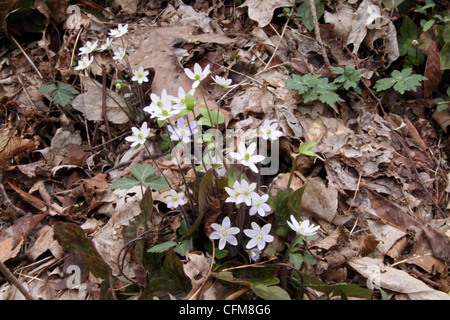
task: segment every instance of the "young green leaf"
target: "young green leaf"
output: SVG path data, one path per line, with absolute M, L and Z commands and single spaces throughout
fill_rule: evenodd
M 333 67 L 335 74 L 340 75 L 340 76 L 335 79 L 334 82 L 336 84 L 340 84 L 343 88 L 347 90 L 351 88 L 353 88 L 356 92 L 360 94 L 362 92 L 361 91 L 358 85 L 361 78 L 360 71 L 361 70 L 357 70 L 352 66 L 347 66 L 344 71 L 344 69 L 340 67 Z
M 130 167 L 130 171 L 136 179 L 142 182 L 143 182 L 148 178 L 153 175 L 157 172 L 157 169 L 152 166 L 148 164 L 144 164 L 142 165 L 135 165 Z
M 129 176 L 125 176 L 117 179 L 112 183 L 109 186 L 110 189 L 129 189 L 140 184 L 139 180 L 136 179 L 136 178 Z
M 177 242 L 171 241 L 168 241 L 155 245 L 146 251 L 149 253 L 161 253 L 166 251 L 178 245 Z
M 421 75 L 416 75 L 418 74 L 411 75 L 413 69 L 409 68 L 406 68 L 401 71 L 395 70 L 393 71 L 390 78 L 379 79 L 374 85 L 374 89 L 378 92 L 386 90 L 392 88 L 401 94 L 403 94 L 407 91 L 411 90 L 416 91 L 418 85 L 420 85 L 420 81 L 427 80 L 427 78 Z

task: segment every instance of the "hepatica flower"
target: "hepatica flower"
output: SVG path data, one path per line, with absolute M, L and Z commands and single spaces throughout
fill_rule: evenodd
M 236 204 L 244 203 L 248 206 L 252 205 L 252 200 L 259 195 L 254 191 L 256 188 L 256 183 L 247 184 L 249 183 L 244 179 L 240 181 L 240 183 L 236 181 L 234 184 L 234 189 L 238 194 L 236 198 Z
M 221 225 L 216 223 L 212 223 L 211 226 L 215 231 L 210 234 L 210 239 L 215 240 L 219 239 L 219 244 L 218 248 L 221 250 L 224 248 L 227 242 L 235 246 L 238 244 L 236 237 L 234 235 L 239 233 L 240 229 L 236 227 L 231 227 L 231 222 L 228 216 L 223 219 L 223 220 Z
M 282 135 L 282 131 L 277 130 L 278 124 L 276 123 L 270 123 L 272 122 L 266 119 L 260 127 L 259 130 L 261 132 L 262 136 L 263 139 L 272 141 L 276 140 Z
M 111 38 L 107 38 L 105 42 L 102 46 L 100 46 L 98 50 L 101 52 L 108 50 L 112 47 L 111 46 L 113 39 Z
M 168 129 L 171 134 L 170 138 L 175 141 L 180 141 L 180 140 L 185 143 L 189 143 L 191 139 L 191 135 L 192 135 L 198 132 L 198 130 L 196 127 L 196 123 L 197 122 L 193 121 L 189 124 L 189 128 L 186 124 L 184 118 L 179 118 L 181 119 L 178 119 L 176 127 L 171 126 L 173 125 L 168 125 Z
M 150 73 L 142 68 L 144 67 L 139 67 L 138 70 L 133 70 L 133 76 L 131 80 L 133 81 L 137 81 L 139 84 L 140 85 L 144 82 L 148 82 L 149 80 L 146 76 Z
M 179 87 L 178 91 L 178 95 L 177 97 L 173 97 L 174 105 L 173 103 L 173 108 L 181 111 L 182 110 L 187 108 L 186 101 L 186 94 L 183 88 L 181 87 Z M 193 96 L 195 92 L 195 87 L 188 92 L 189 95 Z
M 224 89 L 230 89 L 236 86 L 237 85 L 231 85 L 232 81 L 231 79 L 227 79 L 223 77 L 219 76 L 214 76 L 216 77 L 212 77 L 214 84 L 221 86 Z
M 92 66 L 93 60 L 94 59 L 93 56 L 89 57 L 88 55 L 84 55 L 81 60 L 78 61 L 78 65 L 73 69 L 76 70 L 83 70 Z
M 166 196 L 166 200 L 168 200 L 167 207 L 171 209 L 176 209 L 176 208 L 185 204 L 186 204 L 186 201 L 185 196 L 183 192 L 178 193 L 178 192 L 172 189 L 170 191 L 170 195 Z
M 310 226 L 310 222 L 309 220 L 305 220 L 301 223 L 298 222 L 293 215 L 290 216 L 291 220 L 292 221 L 287 221 L 287 223 L 291 229 L 300 234 L 304 236 L 312 236 L 316 234 L 318 229 L 321 227 L 319 226 L 314 226 L 312 223 Z
M 113 60 L 115 60 L 119 61 L 125 58 L 126 56 L 126 50 L 124 48 L 120 47 L 119 47 L 118 51 L 115 51 L 114 53 Z
M 80 51 L 78 55 L 86 55 L 92 53 L 97 47 L 98 41 L 96 41 L 93 43 L 92 43 L 89 41 L 88 40 L 84 47 L 80 47 L 79 51 Z
M 262 227 L 262 228 L 257 224 L 254 222 L 251 223 L 252 229 L 246 229 L 244 230 L 244 234 L 251 238 L 246 247 L 248 249 L 252 249 L 250 248 L 256 247 L 260 250 L 264 250 L 266 243 L 270 243 L 274 240 L 273 236 L 269 234 L 271 228 L 271 224 L 267 224 Z
M 250 216 L 251 215 L 255 215 L 257 212 L 261 217 L 265 216 L 268 211 L 269 213 L 271 209 L 269 205 L 266 203 L 269 197 L 268 193 L 261 196 L 260 196 L 256 194 L 252 198 L 252 205 L 249 211 Z
M 111 29 L 109 33 L 110 37 L 117 38 L 118 38 L 128 33 L 128 24 L 122 25 L 123 24 L 119 24 L 117 29 Z
M 245 142 L 241 141 L 238 146 L 238 152 L 229 152 L 230 156 L 237 160 L 243 165 L 248 167 L 253 171 L 258 174 L 258 169 L 255 164 L 256 163 L 264 160 L 265 158 L 264 156 L 260 155 L 254 155 L 254 154 L 256 150 L 256 143 L 251 143 L 247 148 L 244 143 Z
M 193 88 L 197 88 L 203 80 L 207 77 L 210 72 L 210 66 L 209 64 L 202 70 L 201 66 L 197 63 L 195 63 L 194 67 L 194 71 L 192 71 L 188 68 L 185 68 L 184 70 L 186 74 L 190 79 L 194 81 L 192 87 Z
M 132 142 L 131 146 L 132 148 L 140 146 L 140 145 L 145 143 L 146 139 L 150 137 L 151 136 L 150 129 L 146 126 L 148 125 L 145 121 L 140 129 L 139 129 L 135 127 L 132 127 L 132 136 L 129 136 L 124 139 L 127 141 Z

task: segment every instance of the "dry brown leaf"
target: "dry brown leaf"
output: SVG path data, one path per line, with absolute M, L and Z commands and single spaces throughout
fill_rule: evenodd
M 315 178 L 308 179 L 306 183 L 306 187 L 302 199 L 302 211 L 305 212 L 312 213 L 317 216 L 325 220 L 330 223 L 332 223 L 335 217 L 337 212 L 338 202 L 338 193 L 337 189 L 331 186 L 327 187 L 323 181 L 320 177 L 313 177 Z
M 441 81 L 445 70 L 441 70 L 440 55 L 440 48 L 439 41 L 436 40 L 433 46 L 428 54 L 427 59 L 425 66 L 424 76 L 428 79 L 423 81 L 424 89 L 424 98 L 431 98 L 433 89 L 437 87 Z
M 91 121 L 103 121 L 102 110 L 102 99 L 98 97 L 102 97 L 102 85 L 95 80 L 87 76 L 80 75 L 80 79 L 85 92 L 75 97 L 75 98 L 71 103 L 73 108 L 83 113 L 86 118 Z M 123 97 L 117 93 L 107 88 L 106 109 L 107 118 L 111 123 L 120 124 L 128 123 L 129 119 L 123 110 L 127 110 L 127 105 Z
M 13 246 L 13 237 L 9 237 L 0 242 L 0 261 L 4 262 L 10 259 L 10 258 L 14 258 L 20 251 L 23 243 L 23 238 L 22 240 L 19 244 L 15 246 L 15 249 Z
M 395 292 L 407 294 L 411 300 L 450 300 L 450 295 L 441 291 L 434 290 L 421 281 L 413 277 L 404 271 L 389 267 L 384 264 L 382 259 L 375 259 L 371 257 L 358 257 L 347 261 L 348 265 L 366 278 L 371 280 L 377 285 L 384 289 L 390 290 Z
M 327 250 L 331 250 L 348 242 L 349 238 L 349 233 L 345 227 L 343 226 L 338 226 L 330 235 L 314 244 L 311 246 Z
M 366 188 L 363 188 L 367 195 L 370 200 L 371 204 L 373 208 L 376 212 L 379 218 L 395 226 L 403 231 L 405 231 L 414 226 L 419 227 L 421 226 L 409 215 L 405 212 L 399 207 L 390 201 L 378 194 Z
M 13 126 L 11 122 L 9 122 L 0 128 L 0 166 L 6 165 L 10 160 L 19 154 L 23 152 L 32 152 L 38 147 L 40 143 L 40 138 L 35 136 L 34 140 L 24 139 L 17 135 L 16 130 Z
M 48 215 L 44 213 L 39 214 L 31 214 L 23 216 L 14 221 L 13 225 L 5 229 L 0 232 L 0 243 L 8 238 L 12 238 L 12 247 L 15 248 L 21 244 L 41 221 Z
M 242 5 L 237 8 L 237 12 L 239 15 L 243 13 L 246 6 L 248 9 L 248 14 L 251 19 L 258 22 L 258 26 L 262 28 L 266 26 L 271 22 L 273 15 L 275 9 L 282 7 L 291 7 L 295 5 L 295 0 L 273 0 L 269 1 L 263 0 L 246 0 Z
M 64 255 L 64 250 L 54 238 L 53 227 L 47 225 L 38 230 L 37 238 L 32 247 L 26 251 L 26 255 L 33 261 L 34 261 L 42 254 L 46 251 L 49 250 L 55 258 L 60 259 Z
M 374 252 L 375 249 L 380 242 L 380 240 L 376 238 L 374 234 L 370 233 L 369 234 L 365 234 L 359 239 L 358 244 L 360 248 L 360 255 L 363 257 L 368 255 Z
M 195 251 L 197 252 L 190 252 L 186 254 L 186 260 L 188 261 L 183 264 L 183 269 L 186 276 L 190 279 L 192 287 L 191 291 L 188 294 L 184 299 L 189 299 L 198 291 L 201 286 L 203 286 L 208 277 L 210 265 L 207 260 L 203 253 L 204 252 Z

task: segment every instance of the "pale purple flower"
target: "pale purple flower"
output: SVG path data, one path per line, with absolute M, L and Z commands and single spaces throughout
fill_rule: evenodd
M 274 239 L 275 238 L 271 235 L 269 233 L 271 229 L 271 225 L 270 223 L 265 225 L 261 228 L 257 223 L 253 222 L 251 223 L 252 229 L 246 229 L 242 232 L 246 235 L 250 238 L 251 238 L 246 247 L 248 249 L 252 249 L 250 248 L 256 247 L 260 250 L 264 250 L 266 243 L 271 243 Z
M 174 127 L 171 125 L 166 126 L 171 134 L 170 138 L 175 141 L 180 141 L 180 140 L 185 143 L 189 143 L 191 139 L 191 135 L 192 135 L 198 132 L 198 130 L 196 127 L 196 123 L 197 122 L 193 121 L 189 124 L 189 128 L 186 124 L 184 118 L 179 118 L 181 119 L 178 119 L 176 127 Z
M 251 215 L 255 215 L 257 213 L 262 217 L 264 217 L 268 211 L 269 213 L 271 209 L 269 205 L 266 203 L 269 197 L 268 193 L 263 195 L 261 196 L 257 195 L 252 197 L 252 205 L 249 211 L 250 216 Z
M 231 222 L 229 217 L 225 217 L 220 225 L 216 223 L 212 223 L 211 226 L 215 231 L 210 234 L 210 239 L 215 240 L 219 239 L 219 244 L 218 248 L 221 250 L 224 248 L 227 242 L 235 246 L 238 244 L 236 237 L 234 235 L 239 233 L 240 229 L 236 227 L 231 227 Z

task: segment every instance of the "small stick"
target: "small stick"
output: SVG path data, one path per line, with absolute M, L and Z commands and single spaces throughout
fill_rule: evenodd
M 18 280 L 4 264 L 0 259 L 0 272 L 6 277 L 8 281 L 16 287 L 24 296 L 27 300 L 36 300 L 31 295 L 23 286 Z
M 102 65 L 102 116 L 104 120 L 106 130 L 108 138 L 108 142 L 112 140 L 112 138 L 110 130 L 109 122 L 107 118 L 106 101 L 107 96 L 106 87 L 106 69 L 104 65 Z M 109 145 L 109 150 L 112 151 L 111 149 L 111 145 Z
M 319 25 L 318 22 L 316 9 L 314 0 L 309 0 L 310 5 L 311 9 L 311 13 L 313 18 L 314 25 L 314 29 L 316 40 L 319 44 L 321 49 L 321 54 L 324 60 L 325 64 L 332 75 L 334 75 L 334 71 L 331 66 L 330 62 L 327 55 L 321 38 Z
M 42 75 L 36 66 L 29 57 L 20 45 L 12 35 L 9 35 L 9 36 L 20 50 L 24 55 L 28 61 L 32 66 L 38 74 L 41 79 L 43 79 L 43 77 Z

